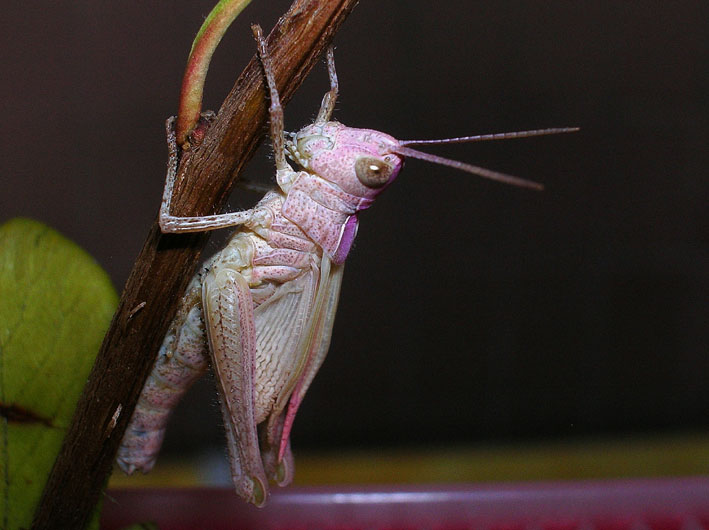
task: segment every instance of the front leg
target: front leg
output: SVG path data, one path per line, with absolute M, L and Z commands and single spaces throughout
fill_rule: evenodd
M 262 64 L 263 69 L 270 101 L 269 111 L 270 129 L 270 133 L 275 164 L 277 172 L 292 171 L 286 160 L 284 141 L 284 115 L 278 91 L 276 85 L 269 53 L 268 53 L 266 41 L 263 35 L 262 28 L 257 24 L 253 24 L 251 28 L 255 39 L 257 43 L 257 51 Z
M 227 435 L 232 477 L 237 493 L 246 500 L 258 506 L 264 505 L 268 493 L 268 485 L 260 453 L 255 416 L 254 383 L 256 336 L 253 307 L 253 301 L 247 281 L 238 271 L 227 266 L 215 266 L 205 275 L 202 294 L 205 319 L 213 367 L 216 377 Z
M 159 225 L 163 233 L 178 233 L 206 231 L 245 224 L 253 217 L 253 210 L 248 210 L 215 215 L 186 217 L 175 216 L 170 213 L 170 209 L 174 188 L 174 184 L 179 164 L 178 147 L 174 128 L 175 118 L 171 116 L 166 123 L 166 132 L 169 155 L 167 173 L 159 216 Z M 273 73 L 261 28 L 255 24 L 252 28 L 258 44 L 258 52 L 263 65 L 271 102 L 269 108 L 271 135 L 278 181 L 294 172 L 286 160 L 284 142 L 283 111 L 273 77 Z
M 178 168 L 178 149 L 174 127 L 175 117 L 171 117 L 166 122 L 166 133 L 169 153 L 168 166 L 159 217 L 159 223 L 162 233 L 169 233 L 199 232 L 240 225 L 249 221 L 253 215 L 253 210 L 247 210 L 239 212 L 233 212 L 217 215 L 186 217 L 173 216 L 169 213 L 174 189 L 174 184 Z
M 324 95 L 318 115 L 314 123 L 324 124 L 330 121 L 336 102 L 339 90 L 338 80 L 335 67 L 334 58 L 334 51 L 332 46 L 329 46 L 326 53 L 326 59 L 328 70 L 328 74 L 330 82 L 330 90 Z

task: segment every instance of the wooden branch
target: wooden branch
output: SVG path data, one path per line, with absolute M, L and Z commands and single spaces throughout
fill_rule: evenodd
M 105 338 L 45 488 L 33 522 L 33 529 L 84 527 L 97 502 L 133 409 L 182 294 L 193 273 L 207 238 L 206 234 L 163 235 L 155 221 L 126 285 L 111 326 Z M 183 154 L 171 211 L 178 215 L 202 215 L 220 212 L 224 206 L 238 174 L 253 154 L 266 129 L 268 104 L 261 67 L 255 55 L 237 81 L 200 145 Z M 295 0 L 288 12 L 279 20 L 268 39 L 276 81 L 284 103 L 290 99 L 355 4 L 357 0 Z

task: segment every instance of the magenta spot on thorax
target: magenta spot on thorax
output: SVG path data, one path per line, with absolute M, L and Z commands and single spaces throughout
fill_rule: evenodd
M 348 218 L 345 224 L 341 238 L 337 249 L 332 258 L 334 264 L 342 264 L 346 259 L 356 236 L 358 225 L 358 219 L 356 213 Z

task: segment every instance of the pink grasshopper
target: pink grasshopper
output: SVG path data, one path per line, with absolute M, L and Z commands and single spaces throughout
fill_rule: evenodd
M 127 473 L 152 469 L 164 435 L 168 415 L 185 391 L 208 369 L 208 354 L 216 376 L 228 443 L 232 480 L 239 496 L 260 507 L 267 501 L 269 480 L 283 487 L 292 481 L 294 467 L 289 438 L 293 420 L 307 390 L 327 354 L 345 262 L 357 232 L 359 211 L 369 208 L 378 194 L 388 187 L 398 175 L 405 157 L 414 157 L 449 166 L 487 178 L 540 190 L 537 183 L 414 150 L 409 145 L 463 142 L 524 137 L 575 131 L 572 127 L 422 141 L 401 141 L 378 131 L 352 128 L 330 120 L 339 90 L 332 49 L 326 54 L 331 89 L 326 93 L 314 123 L 286 136 L 283 129 L 283 115 L 265 42 L 258 26 L 253 27 L 270 95 L 270 122 L 278 188 L 268 192 L 252 210 L 200 217 L 177 217 L 170 215 L 170 205 L 177 164 L 177 150 L 172 118 L 166 125 L 171 156 L 160 214 L 162 232 L 194 232 L 240 225 L 223 250 L 212 257 L 192 279 L 146 383 L 118 453 L 118 464 Z M 294 169 L 286 160 L 287 155 L 298 169 Z

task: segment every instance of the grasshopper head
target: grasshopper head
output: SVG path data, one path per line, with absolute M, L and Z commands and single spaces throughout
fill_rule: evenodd
M 389 135 L 374 130 L 350 128 L 338 122 L 314 123 L 305 127 L 286 141 L 288 156 L 305 170 L 309 171 L 334 184 L 347 193 L 362 198 L 373 199 L 395 179 L 403 164 L 403 156 L 394 152 L 399 145 L 398 141 Z
M 517 186 L 541 190 L 544 186 L 535 182 L 412 149 L 410 145 L 444 144 L 520 138 L 578 131 L 577 127 L 553 128 L 471 136 L 434 140 L 398 140 L 388 134 L 368 129 L 351 128 L 336 122 L 315 123 L 300 130 L 286 141 L 289 157 L 305 169 L 320 176 L 350 194 L 372 200 L 396 178 L 402 166 L 405 156 L 451 167 L 489 179 Z

